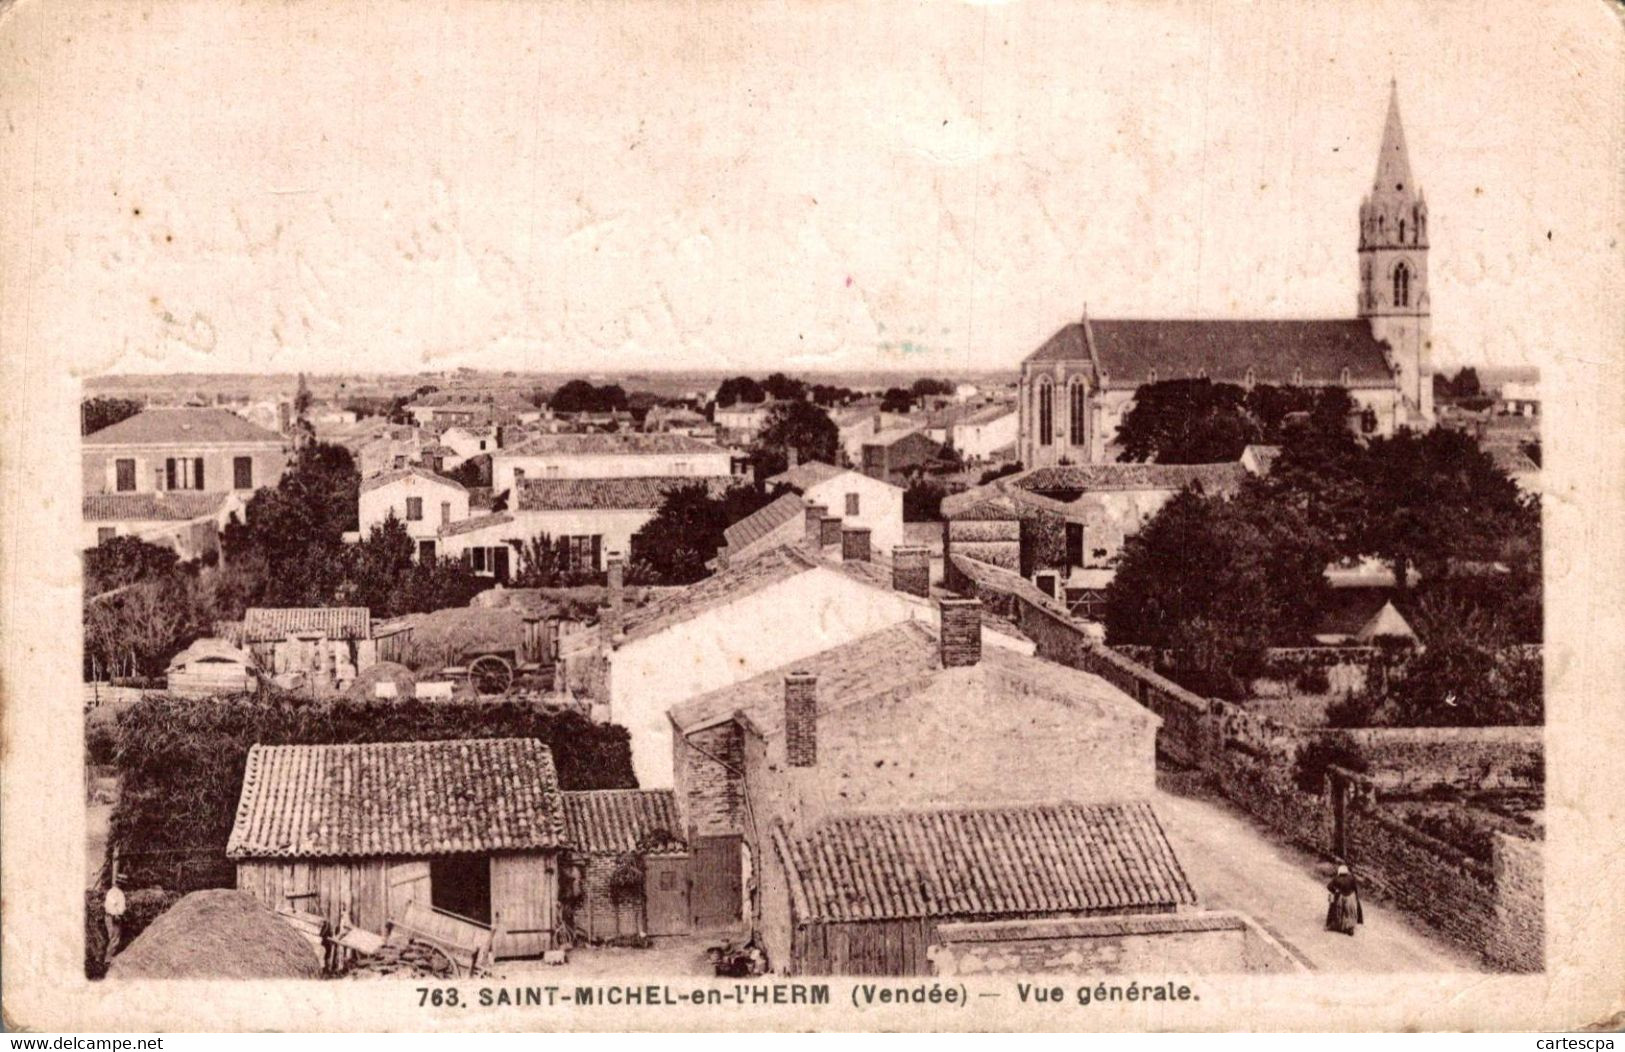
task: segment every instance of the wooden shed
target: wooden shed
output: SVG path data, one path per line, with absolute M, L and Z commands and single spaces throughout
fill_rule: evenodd
M 563 794 L 570 850 L 566 910 L 574 932 L 592 942 L 632 934 L 657 936 L 681 934 L 691 930 L 689 854 L 681 833 L 681 820 L 672 790 L 621 790 L 570 791 Z
M 550 749 L 535 739 L 468 739 L 341 745 L 253 746 L 226 855 L 237 863 L 237 886 L 272 908 L 292 908 L 320 914 L 336 927 L 343 920 L 378 933 L 412 901 L 494 929 L 494 957 L 535 956 L 553 947 L 559 924 L 559 869 L 566 838 L 563 805 Z

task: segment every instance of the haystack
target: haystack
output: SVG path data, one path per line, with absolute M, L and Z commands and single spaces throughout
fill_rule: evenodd
M 233 890 L 219 889 L 189 893 L 151 923 L 111 964 L 108 977 L 127 979 L 301 979 L 321 977 L 323 965 L 309 942 L 292 926 L 250 896 Z
M 416 675 L 404 665 L 395 662 L 379 661 L 360 672 L 348 688 L 347 697 L 360 701 L 371 700 L 378 697 L 376 685 L 381 682 L 393 683 L 395 687 L 395 698 L 401 700 L 409 699 L 415 696 Z

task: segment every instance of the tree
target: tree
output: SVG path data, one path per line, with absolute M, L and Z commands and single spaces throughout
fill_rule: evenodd
M 313 396 L 310 390 L 305 374 L 302 372 L 298 374 L 296 392 L 294 402 L 295 417 L 304 418 L 313 400 Z
M 1109 643 L 1144 645 L 1173 651 L 1175 675 L 1193 690 L 1221 696 L 1238 697 L 1267 647 L 1299 644 L 1310 636 L 1325 588 L 1326 545 L 1301 516 L 1266 499 L 1261 491 L 1253 490 L 1228 500 L 1187 490 L 1173 497 L 1141 531 L 1126 541 L 1115 577 L 1106 590 L 1105 619 Z
M 176 568 L 178 556 L 172 548 L 153 544 L 131 536 L 119 536 L 86 550 L 83 555 L 84 589 L 86 595 L 94 595 L 142 580 L 164 577 Z
M 898 387 L 891 387 L 886 390 L 882 396 L 881 411 L 886 413 L 905 414 L 913 408 L 913 396 L 909 390 Z
M 816 460 L 835 465 L 841 448 L 839 430 L 824 410 L 809 402 L 793 401 L 777 405 L 770 410 L 753 446 L 751 459 L 758 479 L 765 479 L 784 471 L 788 465 L 788 451 L 794 448 L 802 461 Z
M 915 480 L 905 489 L 903 500 L 903 517 L 905 522 L 939 522 L 942 518 L 941 505 L 948 492 L 941 483 L 925 480 Z
M 687 584 L 707 576 L 706 563 L 714 558 L 725 542 L 724 530 L 775 499 L 759 486 L 737 486 L 718 496 L 712 496 L 703 482 L 667 490 L 660 510 L 632 537 L 632 558 L 659 584 Z
M 549 402 L 550 407 L 556 412 L 573 413 L 598 413 L 624 410 L 628 403 L 626 392 L 619 386 L 614 384 L 597 387 L 584 380 L 571 380 L 554 392 Z
M 196 581 L 188 575 L 174 573 L 137 581 L 120 592 L 86 600 L 83 612 L 86 653 L 105 669 L 116 672 L 133 668 L 137 674 L 150 680 L 164 677 L 169 660 L 191 641 L 210 632 L 212 615 L 200 592 Z
M 921 378 L 914 381 L 909 390 L 912 396 L 917 399 L 930 396 L 951 395 L 957 390 L 956 385 L 949 381 L 941 379 Z
M 556 587 L 563 583 L 565 575 L 565 560 L 558 544 L 545 532 L 531 538 L 520 547 L 517 557 L 517 568 L 513 581 L 514 586 L 527 588 Z
M 1346 391 L 1336 387 L 1322 389 L 1260 385 L 1249 388 L 1201 379 L 1181 379 L 1140 386 L 1133 405 L 1119 426 L 1120 460 L 1183 464 L 1228 462 L 1237 459 L 1247 445 L 1257 443 L 1283 444 L 1295 429 L 1307 426 L 1317 430 L 1346 431 L 1354 406 Z
M 762 387 L 770 397 L 776 400 L 800 400 L 805 398 L 807 388 L 803 381 L 791 378 L 780 372 L 774 372 L 763 382 Z
M 99 396 L 83 401 L 81 405 L 81 435 L 89 435 L 140 413 L 144 407 L 140 402 L 130 399 Z
M 738 376 L 723 380 L 718 389 L 715 400 L 716 406 L 725 407 L 740 403 L 759 403 L 766 400 L 767 394 L 763 386 L 748 376 Z

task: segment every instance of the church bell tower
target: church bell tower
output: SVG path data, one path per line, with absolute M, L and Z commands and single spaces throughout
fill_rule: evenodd
M 1401 421 L 1415 427 L 1431 427 L 1434 418 L 1432 389 L 1430 311 L 1427 273 L 1428 221 L 1426 201 L 1411 174 L 1397 97 L 1397 83 L 1391 83 L 1391 92 L 1374 184 L 1360 206 L 1359 268 L 1360 272 L 1358 316 L 1369 320 L 1375 338 L 1387 342 L 1400 375 L 1401 394 L 1411 419 Z

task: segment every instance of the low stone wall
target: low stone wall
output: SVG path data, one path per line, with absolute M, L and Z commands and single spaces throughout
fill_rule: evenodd
M 1232 974 L 1288 973 L 1306 970 L 1282 945 L 1243 915 L 1226 911 L 1214 911 L 1059 920 L 977 922 L 939 925 L 937 932 L 939 942 L 928 951 L 938 975 L 1061 974 L 1073 975 Z
M 1542 843 L 1495 833 L 1493 865 L 1486 865 L 1386 814 L 1380 797 L 1442 789 L 1532 788 L 1541 784 L 1542 728 L 1383 728 L 1352 730 L 1307 728 L 1270 718 L 1239 705 L 1197 696 L 1120 652 L 1090 642 L 1079 623 L 1019 599 L 1017 623 L 1037 645 L 1040 656 L 1102 676 L 1159 715 L 1158 754 L 1200 773 L 1203 781 L 1295 843 L 1324 856 L 1346 858 L 1367 886 L 1502 970 L 1537 971 L 1543 967 Z M 1300 760 L 1318 744 L 1353 754 L 1369 771 L 1300 771 Z M 1318 792 L 1306 789 L 1299 780 L 1319 776 Z

